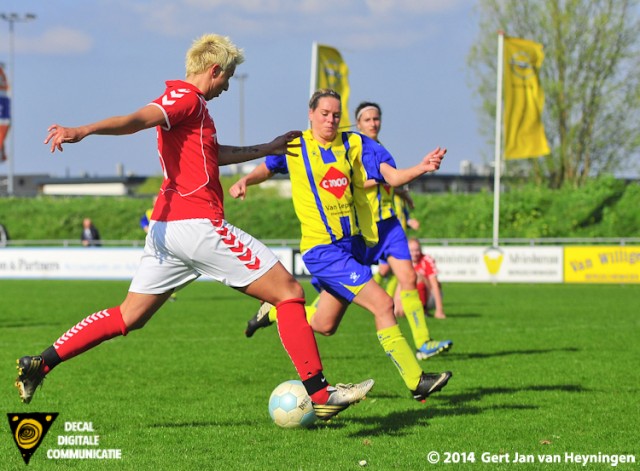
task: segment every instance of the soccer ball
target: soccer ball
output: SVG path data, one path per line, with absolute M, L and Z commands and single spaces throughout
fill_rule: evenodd
M 308 427 L 315 422 L 317 418 L 313 409 L 312 402 L 300 380 L 289 380 L 278 385 L 273 391 L 269 400 L 269 413 L 275 424 L 281 427 L 286 428 Z

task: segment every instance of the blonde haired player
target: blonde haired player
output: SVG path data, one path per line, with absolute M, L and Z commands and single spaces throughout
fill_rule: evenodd
M 246 147 L 220 145 L 214 122 L 207 109 L 207 102 L 227 90 L 237 65 L 244 61 L 243 52 L 226 37 L 210 34 L 195 40 L 186 56 L 186 79 L 168 81 L 164 92 L 149 104 L 128 115 L 111 117 L 92 124 L 71 128 L 53 124 L 44 142 L 51 145 L 51 152 L 62 151 L 64 144 L 78 142 L 90 135 L 117 135 L 130 134 L 153 127 L 157 128 L 158 150 L 164 178 L 153 212 L 142 258 L 124 301 L 117 306 L 97 311 L 75 325 L 39 356 L 25 356 L 19 359 L 17 385 L 22 402 L 30 402 L 37 386 L 54 367 L 110 339 L 143 327 L 175 290 L 205 274 L 248 295 L 276 304 L 281 320 L 278 327 L 281 340 L 314 404 L 316 415 L 321 419 L 328 419 L 364 397 L 373 385 L 373 379 L 354 385 L 327 386 L 314 335 L 305 318 L 303 289 L 265 245 L 224 219 L 223 193 L 219 178 L 219 166 L 243 162 L 274 153 L 290 153 L 292 142 L 300 136 L 300 131 L 291 131 L 265 144 Z

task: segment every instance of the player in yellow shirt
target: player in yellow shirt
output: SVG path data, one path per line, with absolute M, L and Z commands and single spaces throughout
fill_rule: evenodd
M 248 186 L 261 183 L 277 172 L 289 173 L 292 184 L 292 198 L 297 217 L 300 221 L 302 235 L 300 248 L 305 265 L 321 286 L 322 290 L 318 304 L 309 321 L 314 331 L 326 335 L 335 333 L 348 306 L 352 302 L 370 311 L 374 316 L 378 340 L 416 400 L 423 401 L 431 394 L 440 390 L 446 385 L 452 373 L 424 373 L 400 330 L 393 312 L 393 300 L 373 279 L 367 256 L 367 245 L 373 246 L 378 243 L 377 228 L 364 186 L 365 181 L 372 178 L 398 187 L 426 173 L 437 170 L 447 150 L 438 148 L 429 153 L 416 166 L 398 170 L 392 157 L 383 146 L 363 135 L 352 132 L 338 132 L 341 112 L 341 100 L 338 93 L 330 89 L 320 89 L 313 94 L 309 103 L 310 129 L 292 143 L 295 155 L 268 156 L 266 161 L 230 187 L 230 195 L 236 198 L 244 198 Z M 261 310 L 268 324 L 267 313 L 270 307 L 266 302 Z
M 418 359 L 424 360 L 439 353 L 447 351 L 452 347 L 453 343 L 449 340 L 438 341 L 431 338 L 426 321 L 424 309 L 417 287 L 417 275 L 413 266 L 405 231 L 397 215 L 397 211 L 394 199 L 396 193 L 393 187 L 387 183 L 369 179 L 365 184 L 366 191 L 376 222 L 380 241 L 375 247 L 368 249 L 367 259 L 376 264 L 381 260 L 386 261 L 398 280 L 400 303 L 410 326 Z M 378 104 L 371 102 L 363 102 L 356 109 L 356 119 L 358 130 L 378 143 L 379 132 L 381 128 L 381 110 Z M 403 197 L 400 189 L 398 196 Z
M 396 216 L 406 234 L 409 229 L 417 230 L 420 226 L 420 222 L 410 216 L 410 210 L 413 209 L 413 201 L 407 189 L 400 189 L 394 188 L 394 195 L 393 199 Z M 383 259 L 378 262 L 378 270 L 374 275 L 374 280 L 383 287 L 390 296 L 394 297 L 398 283 L 397 277 L 393 273 L 386 260 Z M 397 318 L 399 315 L 399 306 L 396 302 L 394 308 Z M 404 311 L 400 308 L 401 316 L 404 316 Z

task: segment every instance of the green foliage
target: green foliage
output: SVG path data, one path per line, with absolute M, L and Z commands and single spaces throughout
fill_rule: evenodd
M 640 184 L 629 185 L 615 205 L 604 207 L 602 221 L 600 225 L 603 233 L 624 234 L 635 234 L 636 236 L 640 234 Z
M 91 219 L 100 232 L 102 239 L 109 240 L 129 240 L 144 239 L 144 234 L 139 225 L 139 220 L 142 215 L 152 204 L 152 198 L 139 199 L 123 197 L 69 197 L 63 198 L 40 197 L 36 198 L 8 198 L 0 199 L 0 223 L 6 226 L 12 240 L 80 239 L 82 228 L 82 220 L 86 217 Z
M 545 96 L 545 103 L 542 117 L 551 152 L 548 157 L 510 162 L 506 170 L 511 175 L 520 172 L 538 179 L 538 183 L 560 188 L 564 184 L 583 185 L 593 176 L 620 171 L 632 164 L 637 157 L 640 143 L 636 126 L 640 112 L 640 62 L 637 57 L 640 44 L 639 1 L 583 0 L 521 0 L 517 1 L 479 0 L 476 8 L 479 23 L 478 36 L 468 56 L 470 85 L 477 91 L 479 114 L 487 137 L 492 149 L 496 101 L 497 31 L 504 31 L 506 37 L 522 38 L 542 44 L 544 48 L 544 61 L 538 73 Z
M 567 184 L 557 191 L 531 184 L 512 188 L 500 196 L 500 238 L 594 237 L 639 237 L 640 231 L 640 185 L 636 183 L 629 184 L 611 177 L 592 180 L 579 189 Z M 0 198 L 0 221 L 8 230 L 12 240 L 79 239 L 82 219 L 87 216 L 92 219 L 105 240 L 142 240 L 144 235 L 139 226 L 139 218 L 151 204 L 152 196 L 142 198 L 106 197 L 57 198 L 41 197 L 32 199 L 14 198 Z M 413 194 L 416 207 L 411 216 L 421 221 L 421 228 L 410 234 L 421 238 L 492 238 L 493 219 L 493 194 L 486 192 L 471 194 Z M 251 187 L 246 200 L 235 200 L 228 195 L 228 188 L 236 180 L 226 176 L 223 180 L 225 192 L 226 219 L 260 239 L 300 239 L 300 228 L 290 199 L 281 197 L 273 188 Z
M 411 215 L 421 223 L 419 230 L 410 234 L 422 238 L 482 238 L 491 237 L 493 201 L 492 194 L 483 192 L 474 194 L 416 194 L 412 195 L 416 207 Z
M 163 176 L 153 176 L 147 178 L 143 184 L 138 187 L 136 193 L 141 196 L 153 196 L 157 194 L 161 185 L 163 181 Z
M 283 430 L 270 423 L 267 400 L 273 388 L 282 381 L 296 378 L 295 370 L 280 343 L 275 325 L 247 339 L 242 335 L 246 320 L 256 309 L 257 301 L 219 284 L 197 281 L 178 293 L 177 301 L 165 305 L 143 329 L 107 342 L 55 368 L 29 405 L 21 404 L 13 384 L 16 357 L 39 353 L 70 327 L 93 312 L 120 302 L 129 282 L 0 280 L 0 310 L 0 357 L 4 359 L 0 407 L 5 412 L 55 412 L 60 413 L 26 469 L 5 418 L 0 450 L 3 470 L 73 469 L 78 470 L 357 470 L 359 460 L 366 460 L 371 470 L 412 470 L 443 469 L 512 470 L 514 463 L 482 463 L 481 453 L 559 454 L 636 454 L 640 442 L 638 396 L 638 285 L 445 284 L 447 319 L 428 323 L 434 337 L 454 340 L 453 351 L 421 363 L 429 371 L 452 370 L 453 376 L 446 388 L 422 404 L 412 400 L 394 365 L 380 348 L 371 316 L 358 306 L 350 306 L 336 335 L 317 338 L 327 379 L 331 382 L 356 382 L 372 376 L 377 382 L 367 399 L 340 414 L 336 419 L 307 430 Z M 99 435 L 99 449 L 121 449 L 122 460 L 47 460 L 48 449 L 91 449 L 97 447 L 58 445 L 58 436 Z M 444 460 L 446 452 L 475 453 L 475 463 L 429 465 L 426 456 L 436 450 Z M 608 464 L 545 464 L 515 464 L 517 470 L 612 469 Z M 92 421 L 95 433 L 64 432 L 65 421 Z M 406 319 L 400 319 L 401 330 L 412 343 Z M 637 464 L 616 466 L 620 470 L 637 469 Z M 313 291 L 308 283 L 303 284 L 309 296 Z
M 604 237 L 637 237 L 640 233 L 640 215 L 636 208 L 640 207 L 640 187 L 637 183 L 627 184 L 610 176 L 590 181 L 579 189 L 567 184 L 557 191 L 531 184 L 511 189 L 500 197 L 500 238 Z M 411 234 L 421 238 L 491 238 L 493 219 L 493 194 L 484 192 L 477 194 L 433 194 L 412 196 L 417 206 L 412 216 L 421 221 L 421 228 Z

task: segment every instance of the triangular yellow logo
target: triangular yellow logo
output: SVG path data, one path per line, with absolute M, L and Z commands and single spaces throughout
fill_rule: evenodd
M 7 415 L 14 440 L 26 464 L 28 464 L 31 458 L 41 443 L 55 419 L 56 419 L 59 413 L 8 413 Z

